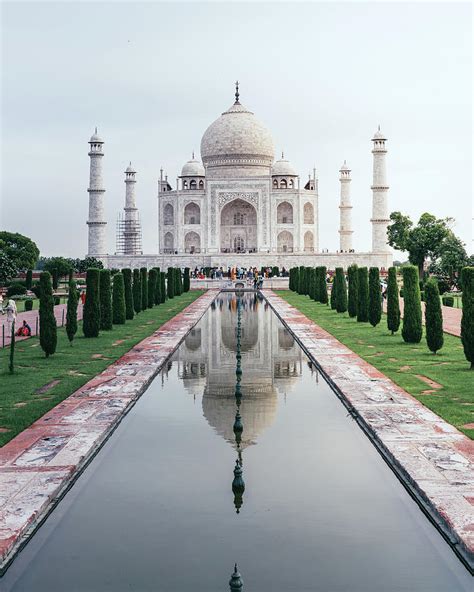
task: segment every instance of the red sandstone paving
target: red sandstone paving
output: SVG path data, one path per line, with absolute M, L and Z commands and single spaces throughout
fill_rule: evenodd
M 262 291 L 272 307 L 285 322 L 363 420 L 371 433 L 382 445 L 388 455 L 403 471 L 407 480 L 426 500 L 434 513 L 441 517 L 447 525 L 453 538 L 466 550 L 469 560 L 474 564 L 474 442 L 435 414 L 377 370 L 300 312 L 270 290 Z M 443 307 L 445 330 L 459 336 L 461 310 Z
M 442 306 L 443 324 L 443 328 L 444 332 L 460 337 L 461 329 L 461 325 L 462 309 L 452 307 Z M 404 298 L 399 298 L 401 316 L 403 317 L 404 303 Z M 422 309 L 423 323 L 425 322 L 425 303 L 421 302 Z M 386 311 L 387 303 L 384 299 L 383 306 L 384 311 Z
M 209 290 L 180 313 L 106 369 L 42 417 L 0 449 L 0 567 L 12 557 L 23 539 L 29 535 L 34 526 L 42 520 L 52 508 L 55 500 L 77 475 L 85 463 L 97 450 L 133 403 L 139 398 L 165 361 L 208 308 L 218 291 Z

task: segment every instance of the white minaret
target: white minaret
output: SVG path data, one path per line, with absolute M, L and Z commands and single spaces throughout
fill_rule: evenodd
M 89 194 L 89 214 L 87 223 L 88 227 L 88 256 L 101 257 L 107 255 L 106 240 L 106 226 L 104 202 L 104 193 L 102 173 L 102 160 L 104 155 L 102 148 L 104 143 L 102 139 L 97 135 L 97 127 L 89 142 L 90 146 L 90 150 L 88 154 L 90 158 L 90 180 L 88 192 Z
M 388 211 L 388 204 L 387 193 L 389 188 L 387 184 L 386 169 L 386 155 L 387 151 L 385 147 L 386 139 L 379 126 L 377 131 L 372 139 L 373 145 L 373 183 L 371 188 L 373 192 L 372 225 L 372 252 L 379 253 L 390 252 L 391 250 L 387 242 L 387 227 L 390 221 Z
M 340 211 L 340 227 L 339 231 L 340 237 L 340 251 L 345 252 L 352 250 L 352 236 L 353 232 L 352 227 L 352 209 L 350 193 L 351 171 L 345 160 L 340 170 L 340 181 L 341 185 L 340 198 L 340 203 L 339 207 Z

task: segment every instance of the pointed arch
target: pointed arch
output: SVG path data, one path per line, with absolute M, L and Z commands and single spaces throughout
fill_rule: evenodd
M 288 202 L 285 201 L 280 203 L 277 207 L 277 224 L 293 224 L 293 206 Z
M 164 224 L 165 225 L 174 225 L 174 208 L 172 204 L 168 203 L 164 206 L 163 212 Z
M 306 202 L 304 206 L 304 224 L 314 224 L 314 210 L 313 206 L 310 202 Z

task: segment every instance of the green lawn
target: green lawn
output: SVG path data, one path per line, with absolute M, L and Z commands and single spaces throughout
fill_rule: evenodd
M 20 313 L 20 312 L 24 312 L 25 308 L 25 300 L 16 300 L 17 311 Z M 39 307 L 39 299 L 35 298 L 33 298 L 33 309 L 31 310 L 37 310 Z M 67 296 L 63 297 L 62 295 L 60 298 L 60 304 L 64 304 L 67 303 Z M 6 302 L 4 300 L 4 306 L 6 306 Z
M 474 372 L 469 369 L 469 364 L 465 359 L 460 338 L 444 334 L 444 348 L 435 356 L 428 350 L 424 336 L 419 344 L 407 344 L 402 340 L 400 331 L 393 336 L 387 331 L 385 314 L 380 324 L 374 328 L 368 323 L 359 323 L 354 319 L 349 318 L 347 313 L 340 314 L 326 306 L 290 291 L 277 291 L 278 294 L 360 356 L 379 370 L 437 414 L 474 440 L 474 376 Z M 424 377 L 438 384 L 430 385 L 419 377 Z M 469 423 L 472 427 L 466 428 Z
M 124 325 L 115 325 L 112 331 L 102 332 L 98 338 L 84 338 L 82 334 L 82 323 L 80 323 L 74 344 L 70 347 L 64 328 L 58 328 L 58 345 L 56 353 L 49 358 L 45 358 L 39 344 L 38 338 L 34 337 L 16 344 L 15 372 L 12 376 L 8 371 L 9 348 L 0 350 L 0 447 L 4 444 L 115 361 L 201 295 L 205 291 L 190 291 L 165 303 L 142 312 Z M 53 381 L 59 381 L 56 385 L 40 393 L 35 392 Z

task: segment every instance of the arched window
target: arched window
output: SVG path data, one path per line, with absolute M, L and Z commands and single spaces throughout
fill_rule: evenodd
M 164 221 L 164 225 L 174 225 L 174 209 L 172 205 L 168 203 L 164 207 L 163 213 Z
M 190 253 L 200 253 L 200 248 L 201 242 L 199 233 L 192 231 L 185 234 L 185 252 Z
M 188 184 L 186 180 L 184 180 L 183 183 L 183 189 L 187 189 L 188 188 Z
M 289 182 L 289 188 L 294 188 L 294 181 L 292 178 Z
M 165 252 L 173 252 L 174 248 L 174 240 L 173 235 L 171 232 L 167 232 L 164 237 L 164 248 Z
M 290 232 L 285 230 L 279 233 L 277 239 L 277 246 L 278 252 L 293 252 L 293 236 Z
M 273 181 L 273 188 L 278 188 L 278 181 L 279 180 L 275 179 Z
M 234 250 L 237 252 L 242 252 L 244 249 L 244 241 L 243 237 L 239 236 L 236 236 L 234 239 L 233 244 L 234 242 Z
M 293 208 L 290 203 L 285 201 L 279 204 L 277 208 L 277 224 L 293 224 Z
M 314 250 L 314 239 L 313 234 L 311 231 L 307 231 L 304 235 L 304 251 L 307 252 L 313 252 Z
M 200 207 L 196 203 L 192 202 L 186 205 L 184 211 L 184 224 L 200 224 Z
M 195 190 L 197 187 L 196 179 L 195 181 L 194 179 L 190 181 L 190 190 Z
M 287 181 L 286 179 L 282 179 L 280 182 L 280 188 L 285 188 L 286 190 L 287 186 Z
M 234 215 L 234 225 L 243 225 L 244 223 L 244 217 L 243 213 L 237 212 Z
M 304 206 L 304 224 L 314 224 L 314 211 L 313 206 L 311 203 L 307 202 Z
M 199 182 L 199 189 L 203 189 L 204 187 L 204 181 L 201 179 Z

